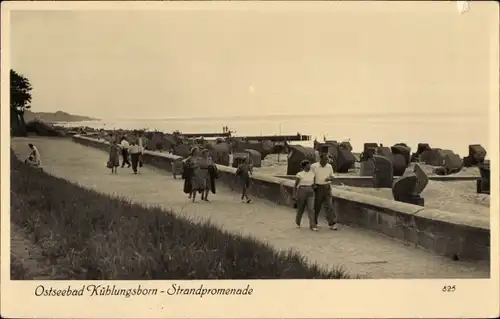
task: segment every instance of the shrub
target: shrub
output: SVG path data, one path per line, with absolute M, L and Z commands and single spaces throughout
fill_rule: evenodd
M 59 127 L 57 127 L 53 125 L 51 125 L 39 120 L 33 120 L 27 123 L 26 124 L 27 132 L 32 133 L 34 133 L 39 136 L 50 136 L 55 137 L 64 136 L 65 134 L 65 130 Z
M 56 270 L 56 278 L 61 279 L 138 280 L 157 279 L 238 279 L 349 278 L 341 268 L 330 270 L 308 264 L 304 257 L 293 251 L 275 251 L 270 246 L 251 238 L 234 235 L 215 227 L 209 222 L 196 222 L 179 218 L 172 213 L 158 208 L 149 208 L 118 198 L 114 198 L 78 186 L 63 179 L 57 178 L 23 164 L 14 156 L 11 168 L 11 221 L 24 229 Z

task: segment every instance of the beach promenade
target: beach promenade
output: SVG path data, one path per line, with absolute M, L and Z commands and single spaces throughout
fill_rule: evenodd
M 324 265 L 344 267 L 350 274 L 374 278 L 489 278 L 489 265 L 485 262 L 477 262 L 471 263 L 451 260 L 393 240 L 367 230 L 340 225 L 339 231 L 335 232 L 328 230 L 322 218 L 320 232 L 309 232 L 305 215 L 302 229 L 295 229 L 293 210 L 284 206 L 279 206 L 263 199 L 255 198 L 253 204 L 240 203 L 239 194 L 219 184 L 215 195 L 210 195 L 211 203 L 201 202 L 192 203 L 182 191 L 183 180 L 179 179 L 175 180 L 169 172 L 148 166 L 142 167 L 140 175 L 134 175 L 131 169 L 119 169 L 119 175 L 112 175 L 105 165 L 108 156 L 105 152 L 75 143 L 68 139 L 33 137 L 33 138 L 12 138 L 11 146 L 20 159 L 24 159 L 29 152 L 27 144 L 34 143 L 40 151 L 44 170 L 52 175 L 63 178 L 87 188 L 110 195 L 124 197 L 136 203 L 159 206 L 165 209 L 171 209 L 180 217 L 194 219 L 209 219 L 215 224 L 230 232 L 254 237 L 269 244 L 278 249 L 295 249 L 310 260 Z

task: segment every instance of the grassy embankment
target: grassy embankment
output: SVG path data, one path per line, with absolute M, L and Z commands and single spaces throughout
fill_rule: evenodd
M 315 265 L 311 267 L 302 256 L 293 252 L 277 252 L 269 246 L 254 239 L 233 235 L 205 222 L 201 223 L 180 219 L 170 212 L 157 208 L 148 208 L 82 188 L 63 179 L 57 178 L 23 164 L 12 154 L 11 180 L 11 222 L 21 229 L 40 250 L 45 260 L 52 268 L 52 276 L 58 279 L 102 279 L 106 280 L 161 279 L 238 279 L 305 278 L 349 278 L 342 269 L 327 270 Z M 12 268 L 13 279 L 23 279 L 21 261 L 16 260 Z

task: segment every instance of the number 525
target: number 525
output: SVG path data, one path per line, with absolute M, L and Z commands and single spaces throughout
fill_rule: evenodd
M 447 286 L 443 286 L 442 291 L 445 292 L 454 292 L 456 290 L 455 285 L 445 285 Z

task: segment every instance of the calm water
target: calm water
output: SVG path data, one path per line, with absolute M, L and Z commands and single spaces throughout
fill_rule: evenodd
M 336 116 L 332 115 L 316 116 L 263 116 L 200 119 L 201 118 L 182 119 L 124 120 L 108 120 L 73 123 L 66 125 L 73 126 L 88 126 L 98 128 L 146 129 L 170 132 L 177 130 L 187 133 L 220 132 L 225 124 L 232 130 L 236 131 L 235 135 L 253 135 L 294 134 L 298 132 L 316 137 L 321 140 L 325 137 L 332 140 L 350 140 L 355 150 L 360 151 L 364 142 L 377 142 L 389 146 L 398 142 L 405 142 L 415 150 L 417 143 L 428 143 L 433 147 L 453 150 L 463 156 L 468 155 L 468 144 L 482 144 L 488 151 L 489 145 L 489 121 L 487 116 L 481 115 L 423 115 L 375 115 L 371 116 L 365 115 L 348 115 Z

